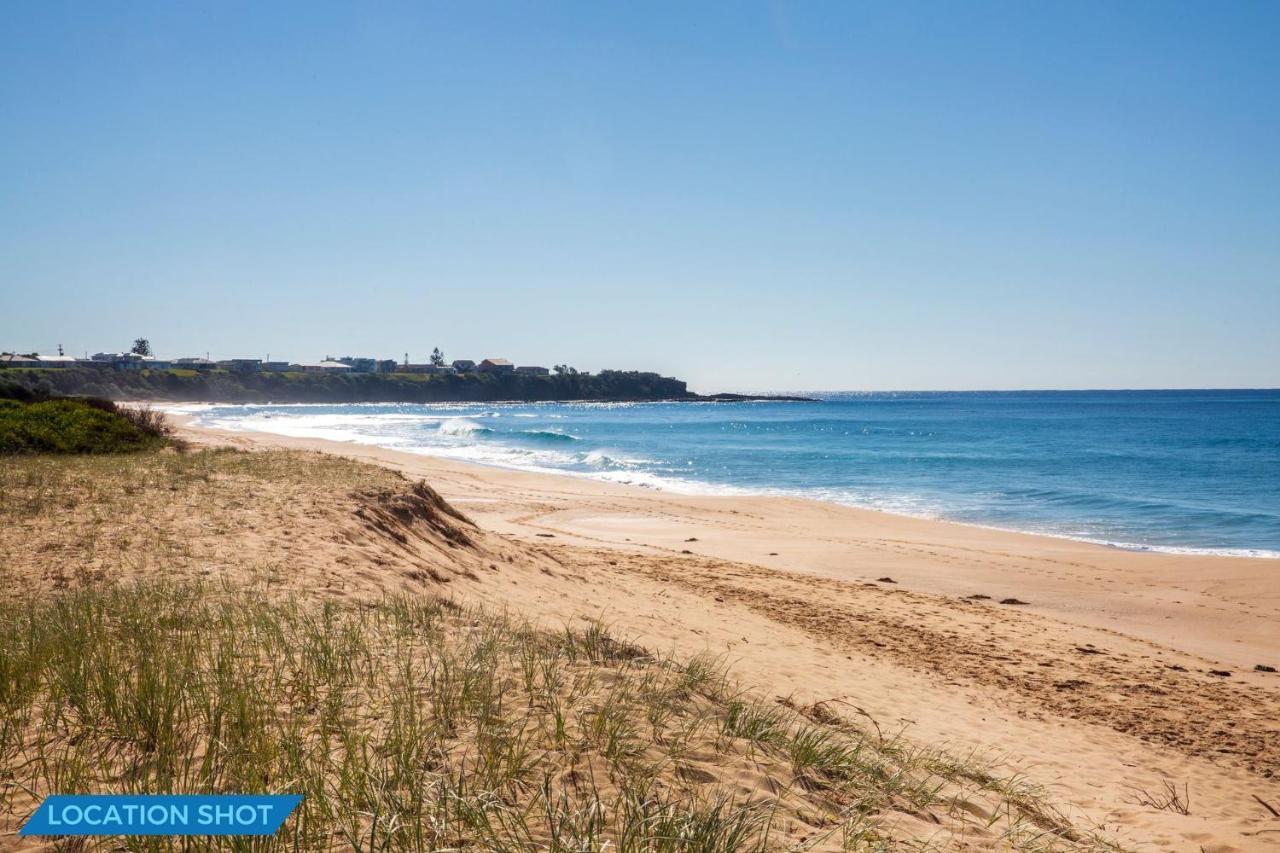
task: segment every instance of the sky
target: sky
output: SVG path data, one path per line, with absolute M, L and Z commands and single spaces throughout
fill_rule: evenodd
M 88 353 L 125 348 L 144 335 L 160 356 L 267 357 L 300 361 L 353 354 L 424 361 L 436 345 L 449 357 L 656 371 L 686 379 L 695 390 L 1280 387 L 1280 2 L 639 3 L 11 2 L 0 4 L 0 350 Z

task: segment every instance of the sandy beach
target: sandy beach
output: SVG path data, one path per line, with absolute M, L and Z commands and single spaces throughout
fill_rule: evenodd
M 801 702 L 832 702 L 923 741 L 993 756 L 1055 792 L 1088 824 L 1137 849 L 1238 850 L 1280 848 L 1280 763 L 1280 676 L 1254 667 L 1280 666 L 1280 589 L 1273 560 L 1130 552 L 1079 542 L 903 517 L 796 499 L 685 496 L 583 479 L 494 469 L 363 445 L 196 428 L 180 416 L 182 435 L 194 444 L 315 450 L 375 463 L 425 480 L 485 529 L 520 545 L 550 567 L 524 576 L 461 578 L 449 586 L 453 595 L 530 614 L 551 624 L 600 617 L 617 633 L 650 647 L 722 655 L 738 676 Z M 1187 815 L 1143 803 L 1166 782 L 1187 788 L 1192 806 Z
M 0 850 L 365 851 L 383 853 L 1234 853 L 1280 850 L 1280 153 L 1280 3 L 495 3 L 15 3 L 2 4 L 6 232 L 0 278 Z

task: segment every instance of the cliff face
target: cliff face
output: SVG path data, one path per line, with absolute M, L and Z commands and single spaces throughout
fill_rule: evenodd
M 392 402 L 412 403 L 580 400 L 649 400 L 691 398 L 684 381 L 648 372 L 626 371 L 603 371 L 597 374 L 534 376 L 522 374 L 456 374 L 433 376 L 397 374 L 358 374 L 336 375 L 293 373 L 235 373 L 223 371 L 68 369 L 0 371 L 0 396 L 20 396 L 32 392 L 42 395 L 88 395 L 120 400 L 307 403 Z

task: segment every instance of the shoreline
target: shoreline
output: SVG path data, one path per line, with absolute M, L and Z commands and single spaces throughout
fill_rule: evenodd
M 675 481 L 669 486 L 621 482 L 587 472 L 546 468 L 529 468 L 472 460 L 457 460 L 449 456 L 393 447 L 373 442 L 315 436 L 297 436 L 266 430 L 243 429 L 224 431 L 330 442 L 337 445 L 351 444 L 459 462 L 490 469 L 585 480 L 681 496 L 752 498 L 773 498 L 812 501 L 817 503 L 882 514 L 892 517 L 934 522 L 1002 533 L 1076 542 L 1124 552 L 1181 556 L 1280 561 L 1280 552 L 1267 549 L 1238 547 L 1222 548 L 1168 545 L 1110 540 L 1087 536 L 1028 529 L 949 518 L 942 514 L 913 513 L 873 505 L 839 501 L 802 493 L 768 489 L 752 490 L 731 485 L 697 481 Z M 170 417 L 193 417 L 190 408 L 228 405 L 267 405 L 256 403 L 217 403 L 195 402 L 158 405 L 145 401 L 122 401 L 122 405 L 151 406 L 164 412 Z M 755 402 L 799 401 L 804 398 L 753 398 Z M 519 401 L 476 402 L 477 406 L 519 404 Z M 328 406 L 334 404 L 322 403 L 280 404 L 298 406 Z M 566 401 L 571 402 L 677 402 L 673 401 Z M 677 482 L 688 482 L 697 488 L 686 490 L 678 487 Z M 398 403 L 372 403 L 365 405 L 394 406 Z M 678 402 L 718 402 L 709 399 Z M 223 431 L 211 427 L 196 428 Z
M 205 481 L 229 498 L 177 505 L 163 488 L 118 523 L 121 533 L 146 530 L 153 512 L 166 539 L 191 541 L 191 571 L 241 577 L 269 567 L 281 590 L 301 588 L 346 600 L 376 599 L 398 590 L 525 617 L 554 631 L 595 624 L 650 652 L 720 660 L 740 683 L 762 686 L 769 701 L 869 718 L 877 730 L 953 754 L 979 756 L 1054 798 L 1077 825 L 1099 829 L 1125 849 L 1228 850 L 1277 849 L 1276 825 L 1265 804 L 1280 802 L 1276 757 L 1280 752 L 1280 675 L 1253 668 L 1280 664 L 1280 593 L 1268 561 L 1120 551 L 1074 541 L 982 529 L 794 498 L 687 496 L 585 479 L 504 469 L 354 443 L 197 427 L 180 414 L 178 434 L 194 447 L 303 452 L 254 460 L 189 460 L 200 469 L 262 472 L 249 483 L 224 474 Z M 380 533 L 368 500 L 411 488 L 420 479 L 476 526 L 475 551 Z M 1160 790 L 1167 782 L 1190 786 L 1191 813 L 1175 813 L 1137 801 L 1135 792 Z M 57 574 L 66 559 L 19 530 L 12 547 L 32 550 L 27 561 Z M 341 466 L 346 478 L 312 477 L 333 462 L 326 456 L 375 466 Z M 63 530 L 61 521 L 42 516 L 36 523 Z M 141 571 L 171 572 L 165 559 Z M 377 467 L 407 477 L 378 480 Z M 379 491 L 352 484 L 380 482 Z
M 765 495 L 691 495 L 565 474 L 524 471 L 367 444 L 245 430 L 224 430 L 194 425 L 192 415 L 170 413 L 182 436 L 198 444 L 314 450 L 372 462 L 424 479 L 491 529 L 530 539 L 550 533 L 566 542 L 651 553 L 694 554 L 840 581 L 875 583 L 885 576 L 907 591 L 952 597 L 987 595 L 993 600 L 1018 599 L 1017 609 L 1096 629 L 1123 633 L 1248 671 L 1256 665 L 1280 665 L 1280 585 L 1275 583 L 1275 563 L 1268 558 L 1130 550 L 1078 540 L 898 514 L 806 498 Z M 519 494 L 522 512 L 499 510 Z

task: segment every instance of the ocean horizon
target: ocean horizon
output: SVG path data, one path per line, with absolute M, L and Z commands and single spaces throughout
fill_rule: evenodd
M 818 398 L 815 402 L 743 402 L 198 405 L 169 407 L 193 415 L 199 425 L 359 443 L 513 469 L 570 475 L 688 494 L 802 497 L 900 514 L 1094 542 L 1126 549 L 1280 558 L 1280 389 L 1202 389 L 1198 390 L 785 392 Z

